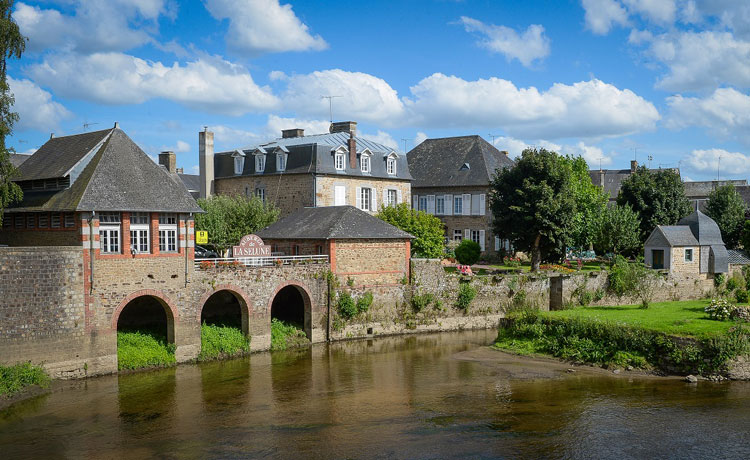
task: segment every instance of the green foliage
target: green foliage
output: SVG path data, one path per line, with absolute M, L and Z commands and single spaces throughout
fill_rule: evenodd
M 238 353 L 249 352 L 250 348 L 250 341 L 239 328 L 227 326 L 202 323 L 201 328 L 201 351 L 198 359 L 209 359 L 221 356 L 230 356 Z
M 475 288 L 469 283 L 460 283 L 456 303 L 456 307 L 464 311 L 468 311 L 470 305 L 477 293 Z
M 608 280 L 608 288 L 610 292 L 620 297 L 627 295 L 633 296 L 641 300 L 641 308 L 648 308 L 653 296 L 658 283 L 657 275 L 640 261 L 633 263 L 628 262 L 624 257 L 617 255 L 610 269 Z
M 351 295 L 347 291 L 343 291 L 338 294 L 337 308 L 339 315 L 346 320 L 350 319 L 357 315 L 358 311 L 357 305 Z
M 195 216 L 196 231 L 208 231 L 209 244 L 220 251 L 224 251 L 230 247 L 237 244 L 243 236 L 250 234 L 269 225 L 277 220 L 279 216 L 279 210 L 271 204 L 266 204 L 258 197 L 248 198 L 241 196 L 215 195 L 207 199 L 198 199 L 198 205 L 206 212 Z
M 629 255 L 633 255 L 641 246 L 641 241 L 639 237 L 641 221 L 637 213 L 628 206 L 615 205 L 606 207 L 601 214 L 596 227 L 593 240 L 594 249 L 599 254 L 605 254 L 609 253 Z
M 357 299 L 356 306 L 358 313 L 364 313 L 368 311 L 373 302 L 373 296 L 372 292 L 368 291 L 361 296 Z
M 571 179 L 572 173 L 567 160 L 556 153 L 542 149 L 525 149 L 513 167 L 498 171 L 492 183 L 492 195 L 491 204 L 493 216 L 493 233 L 510 240 L 515 248 L 531 254 L 531 271 L 537 271 L 542 260 L 560 259 L 570 242 L 576 210 L 576 204 L 572 189 Z
M 642 166 L 637 168 L 636 172 L 623 181 L 616 203 L 621 206 L 629 205 L 633 211 L 638 213 L 641 219 L 640 230 L 640 242 L 644 241 L 657 225 L 673 225 L 691 212 L 691 207 L 688 199 L 685 195 L 684 186 L 677 172 L 670 169 L 652 170 Z
M 0 396 L 11 396 L 23 390 L 27 387 L 33 385 L 37 385 L 46 388 L 49 384 L 50 378 L 41 367 L 35 366 L 28 362 L 8 366 L 0 365 Z
M 420 257 L 431 258 L 442 258 L 444 250 L 444 234 L 443 223 L 436 217 L 423 211 L 412 210 L 408 203 L 402 203 L 396 206 L 384 206 L 376 216 L 377 217 L 416 237 L 411 242 L 411 247 L 412 255 Z
M 175 356 L 175 345 L 167 343 L 166 338 L 162 335 L 145 331 L 117 331 L 117 340 L 118 369 L 138 369 L 148 367 L 160 367 L 172 365 L 176 363 Z
M 416 293 L 412 295 L 411 302 L 412 308 L 415 313 L 419 313 L 435 301 L 435 296 L 431 293 L 426 293 L 421 295 Z
M 741 286 L 741 284 L 738 279 L 734 277 L 731 277 L 727 280 L 726 285 L 726 289 L 728 292 L 732 292 L 740 286 Z
M 716 273 L 718 274 L 714 274 L 714 286 L 718 289 L 720 289 L 723 285 L 726 279 L 725 275 L 721 273 Z
M 305 333 L 305 332 L 291 324 L 272 318 L 271 323 L 271 351 L 282 351 L 292 347 L 300 346 L 309 343 Z
M 746 220 L 743 224 L 740 239 L 740 243 L 742 247 L 746 252 L 750 251 L 750 220 Z M 747 275 L 745 279 L 748 279 Z
M 742 288 L 743 289 L 737 289 L 735 292 L 735 298 L 738 304 L 739 303 L 748 303 L 749 297 L 748 291 L 746 289 Z
M 709 305 L 704 308 L 704 310 L 707 314 L 709 318 L 714 320 L 725 321 L 730 319 L 732 313 L 736 307 L 727 300 L 723 298 L 715 298 L 711 300 Z
M 464 265 L 473 265 L 479 260 L 481 249 L 479 244 L 469 239 L 463 239 L 455 250 L 455 255 L 458 262 Z
M 595 241 L 600 227 L 599 222 L 607 209 L 609 197 L 608 193 L 604 191 L 602 187 L 596 186 L 592 183 L 588 165 L 582 157 L 565 156 L 565 160 L 571 171 L 571 189 L 576 206 L 576 210 L 572 220 L 571 241 L 572 247 L 586 251 Z
M 745 218 L 746 206 L 742 198 L 731 183 L 720 187 L 710 192 L 706 204 L 706 214 L 714 220 L 720 228 L 723 240 L 728 248 L 735 248 L 739 245 L 745 223 Z

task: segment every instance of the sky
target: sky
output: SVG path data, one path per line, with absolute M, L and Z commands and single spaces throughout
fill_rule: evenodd
M 304 128 L 307 134 L 328 132 L 330 99 L 334 121 L 358 121 L 358 134 L 404 152 L 428 138 L 478 134 L 515 157 L 529 145 L 585 157 L 591 168 L 628 168 L 633 158 L 652 167 L 679 167 L 685 180 L 746 179 L 750 173 L 750 2 L 737 0 L 570 0 L 548 1 L 434 0 L 430 1 L 138 0 L 64 0 L 14 3 L 13 18 L 29 41 L 21 59 L 8 62 L 10 85 L 20 119 L 7 143 L 19 152 L 33 152 L 54 133 L 58 136 L 109 128 L 115 122 L 153 158 L 162 150 L 176 151 L 178 166 L 190 173 L 198 173 L 198 132 L 205 127 L 214 132 L 217 151 L 247 147 L 279 137 L 281 129 Z

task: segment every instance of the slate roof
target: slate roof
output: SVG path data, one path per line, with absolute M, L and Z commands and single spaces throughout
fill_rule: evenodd
M 699 242 L 694 235 L 689 226 L 678 225 L 676 226 L 659 226 L 658 228 L 664 236 L 670 246 L 699 246 Z
M 353 206 L 333 206 L 329 207 L 303 208 L 255 233 L 263 239 L 327 239 L 411 239 L 413 236 Z
M 728 263 L 735 265 L 750 265 L 750 258 L 744 251 L 738 250 L 727 250 L 728 256 Z
M 589 170 L 589 174 L 593 184 L 598 186 L 602 186 L 604 190 L 609 194 L 611 200 L 616 199 L 622 186 L 622 182 L 629 177 L 632 173 L 631 169 L 611 170 L 607 169 Z M 661 169 L 650 169 L 655 172 Z
M 198 199 L 200 192 L 200 177 L 199 175 L 176 173 L 186 188 L 193 198 Z
M 719 187 L 727 185 L 734 185 L 735 187 L 742 186 L 747 186 L 747 180 L 741 180 L 707 181 L 684 181 L 684 187 L 685 193 L 688 198 L 706 198 L 711 192 Z
M 71 171 L 72 165 L 81 170 L 70 187 L 60 190 L 25 191 L 23 200 L 7 208 L 5 212 L 48 211 L 139 211 L 162 212 L 202 212 L 176 174 L 171 174 L 155 163 L 119 128 L 80 135 L 53 138 L 44 145 L 22 165 L 21 174 L 16 180 L 23 181 L 43 177 L 57 177 L 48 174 Z M 55 167 L 47 167 L 41 163 L 39 158 L 48 160 Z M 89 156 L 92 144 L 100 146 Z
M 29 154 L 25 154 L 11 153 L 9 156 L 11 164 L 17 168 L 28 159 L 29 159 L 31 155 Z
M 677 225 L 680 226 L 688 226 L 701 246 L 710 245 L 724 245 L 720 230 L 717 223 L 700 211 L 694 211 L 693 213 L 679 221 Z

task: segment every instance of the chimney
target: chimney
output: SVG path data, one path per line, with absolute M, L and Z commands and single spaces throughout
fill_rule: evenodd
M 631 160 L 631 165 L 630 170 L 631 168 L 631 174 L 635 172 L 638 166 L 638 164 L 637 160 Z
M 184 174 L 184 168 L 180 167 L 181 168 L 176 168 L 176 173 L 179 174 Z
M 200 198 L 207 198 L 213 195 L 214 181 L 214 133 L 207 130 L 207 127 L 204 127 L 204 131 L 199 132 L 199 159 L 200 181 Z
M 304 137 L 304 129 L 296 128 L 292 128 L 294 129 L 286 129 L 281 131 L 282 133 L 282 138 L 289 138 Z
M 339 132 L 348 133 L 355 137 L 356 134 L 357 122 L 353 121 L 346 121 L 342 122 L 337 122 L 331 123 L 329 131 L 331 133 L 337 133 Z
M 159 154 L 158 160 L 160 165 L 164 166 L 168 172 L 172 173 L 176 173 L 176 154 L 172 151 L 164 151 Z
M 356 171 L 357 165 L 356 139 L 354 133 L 351 133 L 348 142 L 349 156 L 350 168 Z
M 50 140 L 54 138 L 55 134 L 53 133 L 51 133 L 50 136 Z
M 115 122 L 114 125 L 114 129 L 119 129 L 120 127 L 119 122 Z
M 510 155 L 509 154 L 509 152 L 505 150 L 503 150 L 499 152 L 506 156 Z

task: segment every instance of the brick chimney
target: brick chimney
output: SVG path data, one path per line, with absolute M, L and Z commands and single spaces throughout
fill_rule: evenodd
M 500 151 L 500 153 L 506 156 L 510 155 L 509 154 L 509 152 L 505 150 L 501 150 L 503 151 Z
M 637 160 L 631 160 L 631 161 L 630 165 L 631 173 L 635 173 L 636 170 L 638 166 L 638 164 Z
M 164 151 L 159 154 L 158 160 L 159 158 L 159 164 L 165 167 L 169 173 L 176 173 L 176 154 L 172 151 Z
M 200 182 L 200 198 L 208 198 L 213 194 L 214 184 L 214 134 L 205 127 L 203 131 L 199 132 L 199 160 Z
M 357 160 L 356 141 L 355 134 L 356 133 L 352 132 L 348 141 L 349 157 L 350 168 L 354 170 L 357 168 Z
M 291 129 L 286 129 L 281 131 L 282 133 L 282 138 L 289 138 L 304 137 L 304 129 L 297 128 L 293 128 Z
M 357 122 L 353 121 L 346 121 L 342 122 L 337 122 L 331 123 L 329 130 L 330 133 L 336 133 L 340 132 L 349 133 L 353 136 L 357 135 L 356 134 L 357 126 Z

